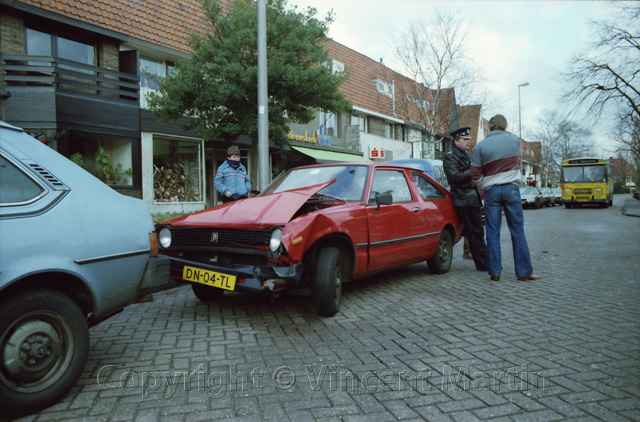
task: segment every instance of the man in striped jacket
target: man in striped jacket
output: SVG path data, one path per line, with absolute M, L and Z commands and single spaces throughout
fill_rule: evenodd
M 533 270 L 528 246 L 524 232 L 524 218 L 519 188 L 517 182 L 521 179 L 520 172 L 520 141 L 519 136 L 506 132 L 507 122 L 504 116 L 499 114 L 492 117 L 489 122 L 490 132 L 485 139 L 474 147 L 471 159 L 470 173 L 473 180 L 484 193 L 484 206 L 490 280 L 499 281 L 502 267 L 501 260 L 500 232 L 501 226 L 501 210 L 504 210 L 512 241 L 515 268 L 517 279 L 523 281 L 540 279 L 540 277 L 532 275 Z

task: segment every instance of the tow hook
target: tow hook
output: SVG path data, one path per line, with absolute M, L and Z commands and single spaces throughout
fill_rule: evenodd
M 263 289 L 268 290 L 274 292 L 272 291 L 282 290 L 285 286 L 286 288 L 286 280 L 282 279 L 269 279 L 262 285 Z

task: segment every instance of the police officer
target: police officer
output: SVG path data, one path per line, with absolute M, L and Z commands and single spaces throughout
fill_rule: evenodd
M 481 205 L 481 198 L 469 172 L 470 166 L 470 157 L 466 151 L 470 142 L 470 127 L 464 127 L 451 132 L 450 136 L 454 139 L 451 151 L 447 153 L 443 161 L 444 170 L 450 186 L 453 202 L 464 228 L 463 234 L 468 242 L 471 253 L 477 270 L 482 271 L 488 271 L 487 251 L 480 209 Z

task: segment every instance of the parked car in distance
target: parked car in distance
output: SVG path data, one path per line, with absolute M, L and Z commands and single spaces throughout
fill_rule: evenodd
M 522 203 L 523 208 L 527 207 L 531 207 L 537 209 L 542 208 L 544 200 L 542 194 L 537 188 L 528 186 L 530 187 L 521 187 L 520 192 Z
M 0 356 L 0 412 L 2 417 L 23 415 L 51 405 L 63 397 L 75 383 L 84 367 L 89 351 L 89 327 L 102 321 L 142 296 L 169 285 L 169 261 L 164 257 L 156 257 L 158 250 L 157 237 L 147 205 L 143 201 L 119 194 L 80 167 L 18 128 L 0 122 Z
M 638 200 L 640 200 L 640 193 L 639 191 L 635 191 L 632 195 L 632 197 Z
M 543 187 L 538 189 L 541 193 L 543 197 L 543 205 L 548 207 L 555 206 L 555 195 L 551 188 L 545 187 Z
M 388 161 L 391 163 L 401 164 L 422 170 L 439 183 L 447 189 L 450 189 L 443 167 L 443 162 L 440 160 L 411 158 L 413 159 L 401 159 Z
M 554 195 L 556 204 L 561 205 L 562 203 L 562 193 L 561 188 L 557 187 L 559 188 L 552 188 L 552 191 Z
M 312 293 L 318 314 L 331 317 L 338 312 L 344 283 L 405 265 L 426 261 L 431 273 L 446 273 L 451 266 L 453 245 L 461 238 L 461 227 L 449 193 L 420 170 L 387 163 L 334 163 L 293 168 L 279 175 L 259 196 L 225 204 L 189 215 L 158 223 L 157 227 L 162 253 L 170 255 L 172 277 L 179 281 L 190 283 L 195 294 L 201 300 L 214 300 L 227 291 L 270 292 L 277 294 L 285 289 L 296 289 Z

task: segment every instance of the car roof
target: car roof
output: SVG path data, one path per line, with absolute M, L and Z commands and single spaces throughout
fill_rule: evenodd
M 341 162 L 323 163 L 300 166 L 292 168 L 293 169 L 303 168 L 324 167 L 329 167 L 342 165 L 355 166 L 362 166 L 374 168 L 383 167 L 392 167 L 400 169 L 413 168 L 401 164 L 389 161 L 383 162 Z

